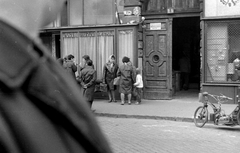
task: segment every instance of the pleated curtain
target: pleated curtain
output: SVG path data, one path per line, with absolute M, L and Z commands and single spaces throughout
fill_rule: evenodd
M 134 59 L 133 44 L 133 31 L 131 30 L 122 30 L 120 31 L 119 32 L 119 40 L 118 44 L 119 48 L 118 46 L 119 53 L 118 51 L 119 56 L 118 57 L 118 61 L 119 65 L 122 65 L 122 58 L 125 56 L 129 57 L 131 62 L 134 63 L 135 63 Z

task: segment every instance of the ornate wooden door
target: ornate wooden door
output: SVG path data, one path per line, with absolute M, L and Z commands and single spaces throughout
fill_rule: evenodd
M 162 19 L 160 20 L 155 20 L 145 21 L 146 25 L 146 29 L 144 31 L 144 40 L 143 63 L 143 72 L 144 86 L 145 84 L 144 91 L 144 99 L 171 99 L 172 95 L 172 19 Z

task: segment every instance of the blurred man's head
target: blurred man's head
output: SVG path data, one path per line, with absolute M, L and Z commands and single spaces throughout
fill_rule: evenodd
M 63 5 L 66 0 L 0 0 L 0 20 L 2 20 L 13 26 L 28 35 L 32 37 L 36 37 L 39 29 L 49 24 L 55 20 L 57 16 L 60 12 Z

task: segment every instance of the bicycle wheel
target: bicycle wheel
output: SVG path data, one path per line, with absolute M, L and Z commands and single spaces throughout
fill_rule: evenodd
M 194 122 L 197 127 L 203 127 L 208 120 L 208 111 L 207 107 L 201 106 L 197 108 L 194 114 Z

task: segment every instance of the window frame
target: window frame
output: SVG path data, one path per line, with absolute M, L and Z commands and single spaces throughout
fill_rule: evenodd
M 208 39 L 207 35 L 209 27 L 208 25 L 217 23 L 218 24 L 223 23 L 227 23 L 228 27 L 231 23 L 239 23 L 240 25 L 240 20 L 235 20 L 237 19 L 231 20 L 221 19 L 223 20 L 206 20 L 205 19 L 203 28 L 204 32 L 204 40 L 203 42 L 204 50 L 202 58 L 203 57 L 202 63 L 203 62 L 203 78 L 203 83 L 208 84 L 238 84 L 239 86 L 240 82 L 234 81 L 227 81 L 229 80 L 223 81 L 211 81 L 207 80 L 207 72 L 208 56 L 208 48 L 207 43 L 208 45 Z M 228 56 L 229 54 L 230 46 L 229 41 L 228 44 Z M 228 42 L 229 40 L 230 39 L 229 37 L 230 35 L 228 34 Z M 227 76 L 227 71 L 226 74 Z M 239 30 L 240 32 L 240 29 Z M 240 38 L 240 35 L 239 36 Z
M 137 30 L 136 27 L 118 27 L 116 30 L 116 45 L 117 49 L 116 47 L 117 53 L 117 60 L 118 60 L 119 54 L 119 46 L 120 48 L 118 41 L 119 43 L 119 35 L 120 31 L 132 30 L 133 32 L 133 55 L 134 53 L 133 57 L 137 57 L 136 59 L 133 60 L 136 60 L 131 62 L 133 62 L 132 64 L 137 67 L 138 67 L 138 63 L 137 62 L 138 56 L 137 47 L 138 49 L 137 38 L 137 33 L 136 35 Z M 121 61 L 118 61 L 117 61 L 119 65 L 121 65 Z

